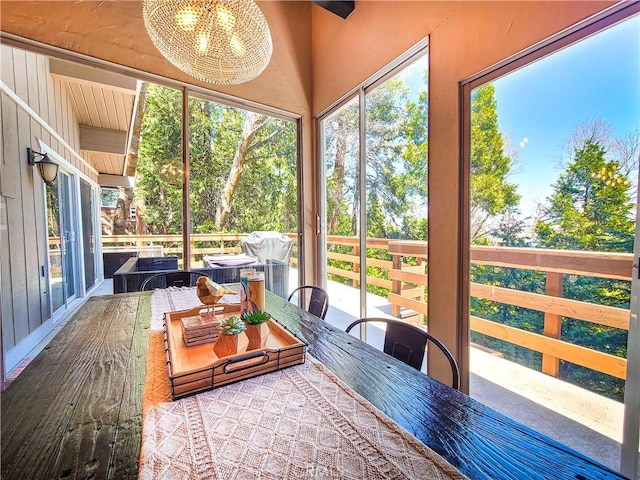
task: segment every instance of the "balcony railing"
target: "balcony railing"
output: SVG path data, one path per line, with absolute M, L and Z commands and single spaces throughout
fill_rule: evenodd
M 497 247 L 489 246 L 472 246 L 471 251 L 471 264 L 530 270 L 544 272 L 546 277 L 546 292 L 542 294 L 476 283 L 470 285 L 470 296 L 544 312 L 544 335 L 534 333 L 475 316 L 470 317 L 470 330 L 542 353 L 542 371 L 553 376 L 558 374 L 560 359 L 622 379 L 626 378 L 626 359 L 563 341 L 560 337 L 562 317 L 567 317 L 605 326 L 629 330 L 630 311 L 626 309 L 562 298 L 562 275 L 574 275 L 631 281 L 633 254 L 620 253 Z M 392 315 L 399 316 L 402 307 L 421 313 L 427 314 L 426 292 L 427 278 L 426 270 L 427 242 L 379 239 L 367 239 L 367 249 L 387 251 L 391 260 L 367 259 L 367 266 L 378 266 L 388 269 L 388 279 L 367 276 L 367 282 L 389 289 L 388 299 L 392 306 Z M 352 279 L 356 282 L 359 278 L 360 260 L 358 256 L 359 240 L 355 238 L 329 236 L 328 244 L 352 248 L 352 254 L 328 252 L 328 258 L 350 263 L 354 267 L 349 271 L 334 267 L 328 267 L 328 273 Z
M 102 247 L 118 247 L 127 246 L 134 250 L 151 245 L 162 245 L 164 255 L 176 255 L 180 266 L 183 266 L 182 251 L 183 235 L 102 235 Z M 190 236 L 191 256 L 189 264 L 193 266 L 200 262 L 204 255 L 229 254 L 242 252 L 238 242 L 249 235 L 245 233 L 234 234 L 227 233 L 225 234 L 194 234 Z M 294 240 L 290 264 L 297 265 L 297 246 L 295 242 L 297 238 L 297 234 L 285 234 Z
M 628 330 L 630 311 L 626 309 L 562 298 L 562 275 L 584 276 L 631 281 L 632 254 L 483 246 L 472 246 L 471 251 L 471 264 L 545 272 L 546 282 L 545 293 L 535 293 L 471 282 L 470 293 L 474 297 L 539 311 L 544 313 L 544 334 L 534 333 L 475 316 L 470 317 L 470 330 L 542 353 L 542 371 L 554 376 L 558 374 L 559 361 L 563 360 L 622 379 L 626 377 L 626 359 L 563 341 L 560 335 L 562 319 L 566 317 L 605 326 Z M 426 290 L 428 277 L 426 272 L 427 242 L 372 238 L 368 238 L 366 243 L 368 255 L 366 281 L 387 291 L 387 298 L 392 306 L 392 314 L 399 317 L 408 309 L 419 314 L 427 314 Z M 328 236 L 328 274 L 341 279 L 357 287 L 360 281 L 359 237 Z M 192 264 L 200 255 L 239 252 L 239 241 L 248 234 L 192 234 Z M 182 235 L 153 236 L 149 235 L 103 236 L 103 245 L 164 245 L 165 254 L 181 254 Z M 294 253 L 291 264 L 298 263 Z M 290 238 L 296 239 L 296 234 L 290 234 Z

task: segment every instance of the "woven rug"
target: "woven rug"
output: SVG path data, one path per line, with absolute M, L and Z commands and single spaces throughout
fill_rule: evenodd
M 142 448 L 139 479 L 332 479 L 454 479 L 465 478 L 446 461 L 388 418 L 336 377 L 321 364 L 308 355 L 305 364 L 249 379 L 173 402 L 170 398 L 162 338 L 162 316 L 165 312 L 199 305 L 193 289 L 169 289 L 155 291 L 152 297 L 152 317 L 143 410 Z

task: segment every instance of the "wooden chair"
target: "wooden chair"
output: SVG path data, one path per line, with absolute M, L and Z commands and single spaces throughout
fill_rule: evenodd
M 424 356 L 430 342 L 440 349 L 449 362 L 452 370 L 452 387 L 459 390 L 459 369 L 453 356 L 446 346 L 439 340 L 431 335 L 424 329 L 412 324 L 399 320 L 384 318 L 362 318 L 353 322 L 347 327 L 346 332 L 349 333 L 353 327 L 359 324 L 370 322 L 380 322 L 386 324 L 386 328 L 383 351 L 388 354 L 419 370 L 421 369 Z
M 144 280 L 140 288 L 140 291 L 152 290 L 157 288 L 161 289 L 171 287 L 195 287 L 199 277 L 204 276 L 210 278 L 209 275 L 200 272 L 184 271 L 171 271 L 169 272 L 163 272 L 152 275 Z
M 310 297 L 308 295 L 304 298 L 309 297 L 308 302 L 306 307 L 304 307 L 306 311 L 324 320 L 326 316 L 329 306 L 329 302 L 328 293 L 320 287 L 311 285 L 304 285 L 293 290 L 288 297 L 288 301 L 291 301 L 292 297 L 298 292 L 302 292 L 306 293 L 311 292 Z

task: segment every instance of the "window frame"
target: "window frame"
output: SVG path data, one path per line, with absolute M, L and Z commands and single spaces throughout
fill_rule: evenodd
M 620 2 L 545 39 L 459 82 L 459 141 L 460 149 L 459 166 L 460 170 L 459 193 L 459 234 L 458 306 L 458 340 L 457 344 L 461 373 L 461 391 L 469 392 L 470 356 L 470 189 L 471 172 L 470 167 L 471 145 L 471 92 L 478 87 L 533 63 L 562 49 L 577 43 L 633 16 L 640 14 L 640 2 Z M 634 477 L 638 463 L 638 430 L 640 401 L 634 401 L 635 405 L 629 405 L 625 394 L 625 418 L 625 422 L 621 455 L 621 473 Z M 640 365 L 635 365 L 628 372 L 626 385 L 637 391 L 640 387 L 633 378 L 640 376 Z M 630 327 L 629 336 L 633 335 Z

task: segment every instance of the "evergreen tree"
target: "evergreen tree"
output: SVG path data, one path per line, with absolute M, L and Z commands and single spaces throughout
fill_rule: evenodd
M 605 159 L 605 149 L 597 142 L 588 140 L 580 147 L 575 149 L 574 159 L 553 187 L 554 191 L 550 197 L 543 218 L 534 227 L 540 245 L 550 248 L 599 251 L 603 250 L 624 251 L 629 248 L 628 239 L 633 237 L 634 226 L 631 214 L 633 205 L 629 191 L 631 183 L 621 172 L 619 163 Z
M 471 144 L 470 167 L 471 171 L 470 186 L 471 191 L 470 208 L 471 229 L 470 236 L 472 243 L 483 236 L 491 234 L 490 220 L 510 207 L 518 204 L 520 197 L 516 190 L 516 185 L 507 181 L 513 165 L 512 159 L 504 153 L 506 143 L 499 130 L 495 89 L 492 84 L 486 84 L 473 91 L 471 101 Z
M 607 159 L 605 150 L 598 141 L 588 139 L 580 146 L 575 148 L 573 159 L 554 186 L 552 194 L 548 199 L 544 217 L 535 226 L 537 241 L 541 247 L 589 251 L 632 251 L 634 224 L 632 216 L 631 183 L 624 174 L 620 163 Z M 563 297 L 604 305 L 629 308 L 630 282 L 583 276 L 565 276 L 563 283 Z M 614 355 L 626 357 L 627 331 L 567 318 L 562 323 L 562 338 L 566 341 Z M 616 399 L 623 398 L 624 381 L 566 362 L 561 362 L 561 374 L 564 378 Z

